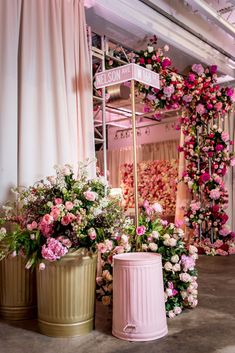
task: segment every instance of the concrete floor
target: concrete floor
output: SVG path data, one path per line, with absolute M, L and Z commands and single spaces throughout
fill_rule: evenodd
M 169 334 L 164 338 L 154 341 L 137 343 L 120 340 L 112 336 L 111 331 L 111 312 L 109 308 L 103 306 L 99 303 L 97 304 L 96 325 L 96 329 L 88 335 L 81 337 L 67 339 L 63 338 L 53 338 L 42 335 L 38 333 L 36 320 L 31 320 L 12 323 L 8 323 L 0 320 L 0 353 L 91 353 L 95 352 L 104 353 L 197 353 L 235 353 L 235 256 L 223 257 L 211 257 L 201 256 L 198 262 L 199 278 L 199 306 L 193 310 L 187 310 L 179 316 L 168 321 Z

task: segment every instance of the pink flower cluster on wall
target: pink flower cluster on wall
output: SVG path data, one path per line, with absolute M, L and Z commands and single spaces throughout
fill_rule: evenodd
M 178 161 L 173 159 L 169 161 L 161 161 L 159 160 L 142 162 L 138 164 L 138 183 L 139 203 L 141 206 L 146 199 L 150 204 L 157 202 L 161 204 L 165 215 L 173 215 L 175 211 L 176 194 L 178 171 Z M 121 168 L 121 176 L 125 207 L 128 208 L 133 208 L 134 206 L 133 172 L 133 163 L 126 163 Z

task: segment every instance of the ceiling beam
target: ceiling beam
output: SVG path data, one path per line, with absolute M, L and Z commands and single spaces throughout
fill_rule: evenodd
M 235 38 L 235 27 L 232 25 L 227 21 L 216 11 L 203 0 L 187 0 L 188 3 L 195 8 L 199 10 L 199 12 L 204 14 L 207 18 L 211 20 L 217 25 L 229 34 L 234 38 Z

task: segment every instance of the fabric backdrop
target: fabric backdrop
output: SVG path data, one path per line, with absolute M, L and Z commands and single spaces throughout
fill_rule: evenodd
M 87 44 L 85 16 L 83 0 L 66 1 L 62 0 L 39 0 L 35 1 L 21 0 L 0 0 L 0 39 L 1 59 L 0 63 L 1 83 L 0 107 L 1 135 L 1 189 L 3 188 L 1 199 L 5 198 L 6 192 L 11 184 L 28 185 L 46 175 L 53 174 L 53 165 L 68 163 L 76 165 L 78 161 L 83 161 L 87 158 L 95 158 L 93 131 L 92 96 L 91 83 L 91 68 Z M 90 175 L 95 176 L 95 162 L 90 169 Z

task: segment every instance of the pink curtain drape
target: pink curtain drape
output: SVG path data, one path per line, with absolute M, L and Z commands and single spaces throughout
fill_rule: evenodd
M 78 161 L 85 161 L 87 157 L 94 160 L 95 154 L 93 131 L 93 123 L 91 77 L 91 68 L 87 42 L 86 26 L 83 0 L 39 0 L 35 1 L 27 0 L 0 0 L 0 72 L 1 78 L 0 93 L 0 188 L 1 192 L 0 201 L 4 202 L 8 197 L 9 188 L 14 185 L 28 185 L 45 176 L 54 173 L 53 165 L 68 163 L 77 166 Z M 91 176 L 95 176 L 95 162 L 89 170 Z

